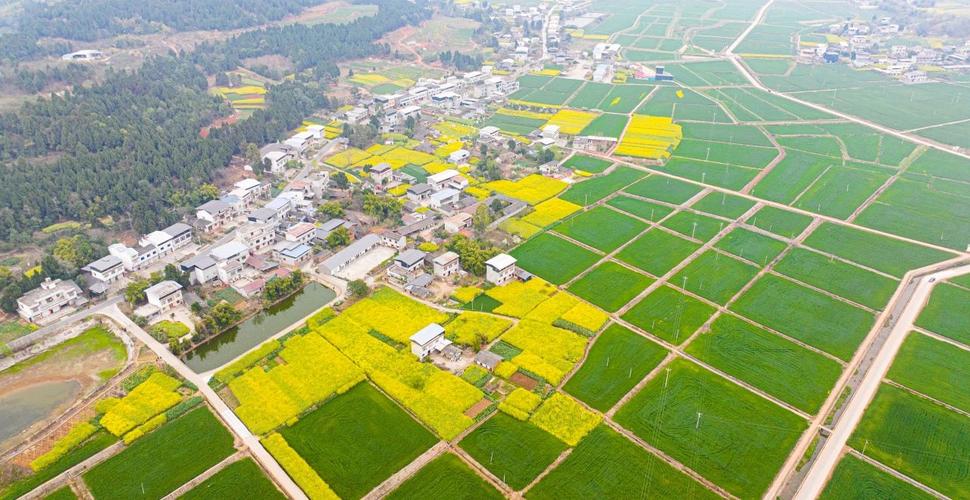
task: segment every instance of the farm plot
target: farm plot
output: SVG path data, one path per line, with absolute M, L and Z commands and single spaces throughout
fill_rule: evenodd
M 518 260 L 518 265 L 524 269 L 554 284 L 563 284 L 593 265 L 600 257 L 595 253 L 548 233 L 543 233 L 513 249 L 510 254 Z
M 686 351 L 704 362 L 754 386 L 810 414 L 815 413 L 819 409 L 841 373 L 842 367 L 835 361 L 749 323 L 730 315 L 722 315 L 711 326 L 711 330 L 700 335 L 688 345 Z
M 827 500 L 847 500 L 863 498 L 878 499 L 883 498 L 890 498 L 900 500 L 930 500 L 935 498 L 920 489 L 877 468 L 850 454 L 846 454 L 840 461 L 824 491 L 820 494 L 820 499 Z
M 564 385 L 563 390 L 596 409 L 605 412 L 614 405 L 665 358 L 668 352 L 656 344 L 622 326 L 614 324 L 607 328 L 596 340 L 579 370 Z
M 245 458 L 229 465 L 179 498 L 187 500 L 219 500 L 229 498 L 254 498 L 272 500 L 282 500 L 286 498 L 265 475 L 260 467 L 250 458 Z
M 760 496 L 768 486 L 807 424 L 794 414 L 685 360 L 676 360 L 669 365 L 669 376 L 656 378 L 616 413 L 615 420 L 645 441 L 660 449 L 735 495 L 746 498 Z
M 665 205 L 620 195 L 608 200 L 606 204 L 616 209 L 650 221 L 655 222 L 665 217 L 675 210 Z
M 652 283 L 653 279 L 631 270 L 614 262 L 607 261 L 589 272 L 570 286 L 569 291 L 597 306 L 609 312 L 615 312 L 635 297 Z
M 583 171 L 588 173 L 597 174 L 601 173 L 607 169 L 612 165 L 612 162 L 598 158 L 580 154 L 574 154 L 562 164 L 563 167 Z
M 774 147 L 771 142 L 758 127 L 747 125 L 733 125 L 698 123 L 692 123 L 684 126 L 684 138 L 695 139 L 734 144 L 743 144 L 764 147 Z
M 671 282 L 676 284 L 693 293 L 719 304 L 724 304 L 754 278 L 758 271 L 755 266 L 745 263 L 730 256 L 713 250 L 708 250 L 690 263 L 672 278 Z
M 672 87 L 658 87 L 647 101 L 637 109 L 636 114 L 663 116 L 670 116 L 676 121 L 698 121 L 718 123 L 732 123 L 731 119 L 717 103 L 692 90 Z
M 666 65 L 666 70 L 676 76 L 678 82 L 689 87 L 697 87 L 746 84 L 747 80 L 730 62 L 717 60 Z
M 620 138 L 630 118 L 625 115 L 605 113 L 597 117 L 581 130 L 580 134 L 584 136 L 592 136 Z
M 143 496 L 161 498 L 233 453 L 233 438 L 205 406 L 196 409 L 136 441 L 120 453 L 111 457 L 84 474 L 84 481 L 91 493 L 98 498 L 113 499 L 128 499 Z
M 662 167 L 670 173 L 679 177 L 735 190 L 740 190 L 755 178 L 760 170 L 756 168 L 684 158 L 674 156 Z
M 800 195 L 794 206 L 807 210 L 842 219 L 846 219 L 874 193 L 890 177 L 889 173 L 878 172 L 851 168 L 831 167 L 818 177 L 810 187 Z
M 864 310 L 774 275 L 764 275 L 729 308 L 761 324 L 827 352 L 843 360 L 850 358 L 874 322 L 874 316 Z
M 613 86 L 606 83 L 586 82 L 583 86 L 573 97 L 568 103 L 569 106 L 582 109 L 599 109 L 600 104 L 603 100 L 612 90 Z
M 563 106 L 578 89 L 583 85 L 584 81 L 564 78 L 553 78 L 540 87 L 529 90 L 523 89 L 515 93 L 510 96 L 510 102 L 529 106 L 548 107 L 558 107 Z M 523 82 L 520 79 L 520 87 Z
M 817 178 L 830 167 L 841 164 L 841 160 L 792 150 L 786 152 L 786 157 L 777 164 L 755 187 L 752 192 L 755 196 L 772 201 L 789 204 L 795 201 L 801 193 L 808 189 Z
M 784 99 L 753 88 L 735 88 L 712 89 L 705 92 L 722 104 L 739 120 L 747 122 L 766 121 L 778 121 L 830 119 L 832 115 Z M 786 61 L 781 61 L 786 65 Z
M 546 125 L 558 126 L 561 134 L 570 135 L 576 135 L 584 131 L 593 121 L 599 117 L 596 113 L 566 109 L 561 109 L 549 119 Z
M 787 247 L 786 243 L 741 227 L 737 227 L 716 243 L 714 247 L 763 267 L 776 257 Z
M 522 221 L 538 228 L 544 228 L 582 209 L 582 207 L 558 198 L 553 198 L 536 205 L 534 211 L 522 217 Z
M 741 44 L 737 47 L 737 51 L 742 54 L 763 55 L 783 55 L 787 56 L 793 54 L 793 35 L 799 29 L 786 26 L 777 26 L 765 24 L 759 24 L 753 29 Z
M 587 436 L 562 464 L 552 471 L 527 493 L 528 498 L 555 500 L 566 498 L 626 498 L 633 491 L 638 492 L 649 498 L 672 498 L 688 496 L 692 498 L 703 499 L 717 498 L 714 494 L 685 474 L 676 470 L 664 461 L 649 453 L 605 425 L 600 425 Z
M 953 192 L 966 192 L 963 187 L 952 186 L 952 191 L 948 192 L 947 181 L 932 181 L 929 185 L 904 179 L 898 179 L 879 196 L 874 203 L 864 210 L 856 220 L 858 224 L 922 241 L 958 250 L 965 250 L 970 243 L 970 197 L 953 194 Z
M 740 144 L 730 144 L 692 139 L 684 139 L 678 147 L 674 156 L 684 158 L 722 163 L 759 169 L 766 167 L 778 155 L 778 151 L 774 148 L 759 147 Z
M 954 339 L 970 346 L 970 310 L 967 306 L 970 302 L 970 291 L 945 283 L 940 283 L 933 290 L 929 301 L 916 320 L 916 325 L 938 334 Z
M 682 130 L 680 125 L 674 124 L 671 118 L 657 116 L 633 115 L 618 145 L 613 154 L 629 157 L 651 159 L 668 159 L 672 151 L 676 149 L 682 137 Z
M 909 166 L 907 173 L 915 173 L 952 180 L 963 181 L 970 181 L 970 160 L 933 149 L 929 149 L 920 154 Z
M 565 221 L 554 228 L 556 232 L 567 236 L 575 240 L 607 253 L 612 251 L 644 231 L 648 224 L 605 207 L 597 207 L 591 210 L 581 213 Z
M 467 312 L 460 315 L 445 325 L 446 337 L 457 343 L 468 346 L 477 346 L 481 341 L 490 342 L 511 326 L 511 322 L 506 319 L 489 315 Z
M 715 192 L 709 194 L 702 199 L 693 204 L 691 208 L 704 212 L 734 220 L 740 217 L 755 205 L 754 201 L 742 197 Z
M 812 232 L 805 241 L 806 245 L 824 252 L 833 254 L 864 266 L 901 278 L 908 271 L 951 258 L 953 254 L 912 243 L 894 239 L 845 226 L 828 223 L 824 223 Z
M 673 204 L 682 204 L 703 190 L 700 186 L 659 175 L 652 175 L 628 187 L 624 191 L 627 193 L 639 196 Z
M 493 126 L 497 127 L 504 132 L 514 135 L 527 135 L 543 126 L 547 120 L 496 113 L 490 117 L 484 122 L 484 126 Z
M 481 465 L 515 490 L 520 490 L 526 486 L 544 470 L 566 449 L 567 445 L 552 435 L 530 423 L 516 419 L 502 412 L 498 412 L 462 440 L 459 445 Z
M 572 186 L 559 197 L 562 199 L 583 206 L 594 203 L 620 190 L 645 176 L 645 172 L 626 167 L 619 167 L 608 174 L 583 181 Z
M 643 270 L 655 276 L 662 276 L 699 249 L 701 245 L 655 227 L 645 233 L 632 243 L 619 252 L 616 256 L 619 260 Z
M 716 308 L 684 294 L 668 286 L 663 286 L 653 291 L 624 314 L 622 318 L 645 331 L 674 344 L 680 344 L 685 341 L 716 312 Z
M 866 449 L 866 455 L 946 495 L 964 498 L 970 489 L 970 477 L 966 473 L 966 465 L 970 455 L 970 419 L 937 404 L 890 385 L 883 384 L 850 439 L 848 444 L 856 449 Z
M 446 453 L 430 462 L 386 497 L 390 500 L 400 500 L 434 498 L 490 500 L 498 500 L 503 498 L 502 494 L 486 481 L 480 477 L 459 458 L 451 453 Z
M 889 301 L 897 287 L 898 281 L 844 262 L 835 260 L 805 248 L 794 248 L 772 269 L 784 275 L 876 310 L 881 310 Z
M 615 85 L 599 104 L 599 109 L 606 112 L 627 114 L 633 112 L 647 96 L 654 87 L 639 85 Z
M 297 423 L 279 431 L 286 441 L 319 475 L 339 496 L 346 498 L 359 498 L 432 446 L 436 440 L 434 436 L 369 384 L 361 384 L 300 419 Z
M 888 378 L 931 397 L 965 411 L 970 412 L 970 387 L 965 383 L 970 377 L 970 352 L 947 343 L 916 332 L 910 332 L 894 361 L 888 374 Z
M 699 213 L 683 211 L 675 214 L 664 221 L 662 226 L 677 232 L 687 237 L 705 242 L 711 239 L 724 229 L 725 221 L 706 216 Z
M 536 205 L 555 196 L 567 188 L 567 184 L 562 181 L 536 174 L 532 174 L 516 181 L 504 180 L 499 180 L 486 183 L 482 187 L 526 202 L 531 205 Z
M 812 220 L 810 216 L 788 211 L 771 206 L 766 206 L 762 208 L 749 219 L 749 223 L 754 226 L 786 238 L 794 238 L 800 234 L 811 224 Z

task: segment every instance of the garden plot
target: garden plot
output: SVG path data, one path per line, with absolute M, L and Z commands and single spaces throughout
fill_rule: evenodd
M 625 320 L 645 331 L 674 344 L 680 344 L 685 341 L 716 312 L 714 307 L 682 293 L 668 286 L 663 286 L 653 291 L 630 309 L 621 317 Z
M 651 284 L 654 280 L 614 262 L 608 260 L 592 270 L 570 286 L 569 291 L 603 309 L 610 312 L 614 312 L 618 310 Z
M 874 316 L 863 310 L 775 275 L 764 275 L 730 307 L 734 311 L 761 324 L 827 352 L 843 360 L 848 360 L 866 335 L 874 322 Z
M 158 498 L 163 497 L 216 464 L 234 452 L 232 436 L 206 407 L 199 407 L 133 443 L 122 451 L 83 474 L 84 483 L 95 497 L 109 499 L 128 499 L 143 496 Z
M 832 166 L 816 179 L 811 186 L 800 195 L 794 206 L 818 213 L 842 219 L 846 219 L 888 180 L 891 174 L 882 172 Z
M 693 204 L 691 208 L 704 212 L 734 220 L 740 217 L 754 206 L 755 202 L 749 199 L 723 193 L 714 192 L 707 195 L 702 199 Z
M 615 404 L 664 359 L 668 352 L 656 344 L 622 326 L 614 324 L 607 328 L 596 340 L 579 370 L 564 385 L 563 390 L 596 409 L 605 412 Z
M 724 229 L 727 222 L 695 212 L 681 211 L 666 219 L 661 225 L 689 238 L 705 242 L 711 239 Z
M 281 434 L 286 441 L 339 496 L 346 498 L 360 498 L 391 475 L 412 461 L 435 443 L 436 438 L 394 403 L 368 384 L 359 385 L 300 419 L 297 423 L 282 430 Z
M 843 500 L 862 498 L 890 498 L 902 500 L 929 500 L 936 498 L 922 490 L 850 454 L 846 454 L 840 461 L 820 498 L 826 500 Z
M 951 180 L 970 182 L 970 160 L 933 149 L 928 149 L 918 156 L 910 165 L 906 174 L 923 174 L 927 176 L 938 177 Z
M 777 272 L 807 284 L 876 310 L 880 310 L 886 305 L 898 286 L 898 281 L 841 261 L 836 260 L 816 252 L 802 248 L 793 248 L 773 269 Z
M 788 150 L 784 158 L 754 187 L 752 194 L 760 198 L 787 204 L 794 202 L 802 192 L 811 187 L 814 182 L 828 169 L 842 164 L 842 161 L 828 157 L 798 151 Z
M 824 223 L 812 232 L 805 241 L 806 245 L 873 269 L 901 278 L 907 271 L 925 266 L 951 258 L 953 254 L 912 243 L 894 239 L 845 226 L 829 223 Z
M 266 476 L 260 467 L 250 457 L 232 463 L 179 498 L 187 500 L 219 500 L 229 498 L 254 498 L 270 500 L 282 500 L 286 498 Z
M 565 192 L 559 198 L 579 205 L 587 206 L 611 195 L 647 175 L 641 171 L 626 167 L 619 167 L 608 174 L 592 178 L 573 185 Z
M 598 174 L 603 172 L 611 166 L 613 162 L 581 154 L 574 154 L 562 164 L 563 167 L 582 171 L 593 174 Z
M 787 247 L 786 243 L 741 227 L 737 227 L 716 243 L 715 247 L 719 249 L 762 267 L 766 266 L 770 262 Z
M 645 223 L 605 207 L 598 207 L 574 216 L 555 227 L 555 231 L 587 245 L 591 246 L 604 252 L 610 252 L 642 233 L 647 226 Z
M 676 157 L 693 159 L 761 169 L 767 166 L 778 156 L 779 152 L 774 148 L 750 146 L 750 145 L 714 142 L 691 139 L 684 139 L 678 147 L 675 153 Z
M 659 277 L 665 274 L 700 248 L 699 244 L 658 228 L 654 228 L 648 231 L 622 250 L 616 256 L 619 260 Z
M 834 360 L 751 324 L 731 315 L 722 315 L 711 326 L 711 330 L 700 335 L 687 346 L 686 351 L 700 360 L 810 414 L 817 412 L 833 387 L 842 370 L 841 365 Z
M 684 158 L 674 156 L 662 168 L 676 176 L 734 190 L 740 190 L 752 181 L 758 174 L 760 169 L 756 168 Z
M 758 271 L 756 267 L 714 250 L 708 250 L 695 259 L 673 277 L 670 281 L 695 294 L 719 304 L 725 304 L 750 281 L 754 278 Z
M 727 143 L 734 144 L 743 144 L 762 147 L 774 147 L 771 142 L 758 127 L 747 125 L 726 125 L 699 123 L 690 123 L 683 126 L 685 138 Z
M 946 495 L 960 497 L 970 490 L 970 477 L 965 473 L 970 445 L 970 420 L 965 416 L 891 385 L 883 384 L 865 413 L 849 441 L 849 445 L 858 450 L 866 449 L 866 455 Z
M 645 441 L 668 454 L 735 495 L 743 498 L 760 496 L 769 485 L 808 423 L 796 415 L 686 360 L 676 360 L 669 365 L 670 372 L 653 380 L 615 414 L 615 420 Z
M 621 195 L 610 199 L 605 203 L 609 206 L 629 214 L 654 222 L 658 221 L 673 212 L 673 208 L 657 203 Z
M 502 494 L 470 468 L 458 457 L 450 453 L 446 453 L 433 460 L 393 491 L 385 497 L 390 500 L 400 500 L 430 498 L 471 498 L 483 500 L 498 500 L 503 498 Z
M 563 284 L 590 267 L 601 258 L 598 255 L 588 250 L 548 233 L 544 233 L 537 236 L 512 250 L 510 254 L 518 260 L 518 266 L 554 284 Z
M 659 458 L 646 451 L 605 425 L 601 425 L 593 430 L 568 457 L 563 463 L 553 470 L 528 492 L 528 498 L 556 500 L 566 498 L 623 498 L 629 496 L 631 491 L 639 492 L 647 497 L 665 498 L 684 497 L 703 499 L 718 498 L 714 494 L 685 474 L 675 469 Z
M 748 219 L 748 223 L 754 226 L 786 238 L 794 238 L 799 235 L 811 224 L 812 220 L 810 216 L 788 211 L 771 206 L 765 206 Z
M 494 475 L 515 490 L 520 490 L 526 486 L 544 470 L 566 449 L 567 445 L 552 435 L 530 423 L 519 420 L 502 412 L 498 412 L 462 440 L 459 446 Z
M 652 175 L 628 187 L 624 191 L 627 193 L 668 203 L 675 204 L 682 204 L 703 190 L 702 187 L 665 176 L 656 175 Z
M 938 400 L 970 413 L 970 387 L 966 382 L 970 377 L 970 352 L 950 344 L 916 332 L 910 332 L 896 357 L 887 376 L 891 380 Z
M 584 128 L 579 132 L 584 136 L 594 136 L 620 138 L 622 135 L 629 120 L 629 116 L 623 115 L 606 113 L 599 116 L 592 121 Z
M 965 250 L 970 243 L 970 197 L 966 196 L 966 188 L 962 185 L 948 185 L 948 181 L 940 181 L 925 183 L 902 179 L 898 179 L 877 197 L 875 202 L 863 211 L 855 221 L 858 224 L 902 236 L 958 250 Z M 964 193 L 959 195 L 954 192 Z
M 970 310 L 967 306 L 970 302 L 970 291 L 947 283 L 939 283 L 933 290 L 929 301 L 916 320 L 916 325 L 938 334 L 954 339 L 966 345 L 970 345 Z
M 731 87 L 733 88 L 711 89 L 704 92 L 718 101 L 734 115 L 736 119 L 747 122 L 766 121 L 781 121 L 804 120 L 831 119 L 832 115 L 773 95 L 753 88 Z
M 694 91 L 672 87 L 658 87 L 646 102 L 637 109 L 637 114 L 664 116 L 670 116 L 676 121 L 695 121 L 719 123 L 732 123 L 731 119 L 717 103 Z

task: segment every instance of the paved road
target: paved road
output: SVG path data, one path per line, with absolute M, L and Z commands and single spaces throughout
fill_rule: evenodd
M 806 500 L 817 498 L 824 488 L 839 460 L 847 442 L 875 395 L 908 333 L 912 330 L 914 321 L 927 302 L 934 286 L 941 281 L 950 277 L 970 273 L 970 264 L 914 278 L 907 284 L 907 288 L 893 307 L 893 315 L 885 327 L 891 329 L 888 337 L 882 345 L 861 381 L 854 391 L 830 435 L 823 445 L 796 493 L 795 499 Z
M 123 300 L 123 296 L 119 295 L 105 301 L 68 315 L 60 319 L 29 334 L 9 342 L 8 345 L 13 351 L 18 351 L 46 338 L 48 335 L 62 331 L 70 325 L 82 320 L 105 309 L 112 307 Z
M 193 371 L 163 345 L 132 321 L 115 306 L 104 310 L 100 313 L 114 320 L 131 334 L 150 348 L 155 354 L 187 380 L 197 386 L 202 395 L 235 435 L 241 440 L 269 475 L 292 500 L 307 500 L 306 496 L 262 445 L 259 441 L 209 386 L 204 378 Z

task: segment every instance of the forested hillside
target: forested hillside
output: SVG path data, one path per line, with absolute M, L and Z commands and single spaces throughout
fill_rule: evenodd
M 179 196 L 208 180 L 248 143 L 262 144 L 282 137 L 312 111 L 330 105 L 320 85 L 336 72 L 336 61 L 387 51 L 386 47 L 372 43 L 383 34 L 429 14 L 406 0 L 380 1 L 381 15 L 358 20 L 346 26 L 323 24 L 254 31 L 217 45 L 203 46 L 191 55 L 151 59 L 135 73 L 111 72 L 101 84 L 63 96 L 54 96 L 23 106 L 19 111 L 0 116 L 0 229 L 0 240 L 29 241 L 32 231 L 65 219 L 92 222 L 108 214 L 123 221 L 129 216 L 134 229 L 147 232 L 178 218 L 173 200 L 192 200 L 193 196 Z M 254 53 L 287 55 L 300 63 L 300 68 L 314 68 L 315 74 L 269 88 L 268 108 L 235 125 L 215 130 L 204 139 L 198 131 L 215 118 L 230 113 L 222 101 L 207 94 L 204 70 L 230 69 L 235 61 Z

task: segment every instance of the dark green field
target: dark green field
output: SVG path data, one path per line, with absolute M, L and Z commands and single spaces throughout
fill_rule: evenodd
M 615 420 L 650 444 L 660 449 L 735 495 L 744 498 L 759 497 L 768 486 L 807 424 L 804 420 L 764 399 L 686 360 L 675 360 L 670 366 L 669 378 L 662 373 L 616 413 Z
M 588 250 L 549 233 L 542 233 L 512 250 L 510 254 L 518 260 L 518 266 L 531 272 L 554 284 L 563 284 L 593 265 L 601 257 Z
M 646 175 L 645 173 L 628 167 L 620 167 L 606 175 L 585 180 L 574 185 L 561 195 L 561 199 L 584 206 L 594 203 L 616 192 Z
M 844 226 L 824 222 L 805 241 L 806 245 L 897 277 L 902 277 L 907 271 L 925 266 L 951 258 L 953 254 L 907 242 L 893 239 Z
M 637 326 L 642 329 L 674 344 L 679 344 L 686 341 L 688 337 L 713 315 L 715 308 L 692 297 L 686 295 L 668 286 L 663 286 L 653 291 L 623 315 L 623 319 Z
M 970 352 L 916 332 L 911 332 L 903 344 L 892 365 L 888 375 L 889 379 L 948 404 L 970 413 Z
M 917 319 L 916 324 L 923 328 L 966 344 L 970 344 L 970 295 L 970 291 L 945 283 L 940 283 L 933 289 L 930 300 Z
M 769 206 L 765 206 L 751 217 L 749 221 L 752 225 L 781 236 L 788 238 L 793 238 L 801 233 L 810 224 L 812 219 L 809 216 L 787 211 Z
M 676 470 L 660 459 L 644 450 L 604 425 L 600 425 L 584 438 L 568 458 L 527 493 L 526 498 L 555 500 L 570 499 L 618 499 L 631 498 L 632 493 L 641 498 L 677 498 L 710 499 L 719 498 L 688 476 Z
M 567 448 L 566 444 L 547 432 L 527 422 L 520 421 L 502 412 L 498 412 L 461 441 L 460 446 L 480 464 L 515 490 L 520 490 L 526 486 L 546 468 Z
M 453 454 L 447 453 L 430 462 L 414 475 L 385 497 L 390 500 L 424 500 L 432 498 L 463 500 L 477 500 L 502 499 L 503 495 L 490 484 L 480 477 L 459 458 Z
M 661 362 L 668 353 L 665 349 L 622 326 L 614 324 L 609 327 L 597 338 L 581 368 L 568 380 L 563 389 L 595 409 L 605 412 L 615 404 L 654 368 Z
M 367 383 L 362 383 L 301 418 L 297 423 L 280 432 L 287 442 L 320 476 L 339 496 L 346 498 L 359 498 L 419 456 L 436 442 L 436 438 L 394 403 Z
M 647 227 L 645 223 L 608 208 L 600 206 L 588 211 L 580 213 L 570 218 L 554 228 L 554 230 L 575 240 L 605 252 L 610 252 L 627 242 L 642 232 Z
M 786 243 L 758 233 L 742 228 L 736 228 L 715 244 L 715 247 L 759 265 L 764 266 L 771 261 L 787 247 Z
M 258 465 L 250 458 L 245 458 L 229 465 L 179 498 L 187 500 L 210 500 L 256 498 L 269 500 L 286 498 L 264 474 Z
M 874 322 L 874 316 L 863 310 L 787 280 L 773 275 L 766 275 L 761 278 L 731 306 L 732 310 L 761 324 L 846 360 L 850 358 Z
M 970 477 L 967 473 L 967 465 L 970 460 L 970 419 L 957 413 L 891 385 L 883 384 L 849 441 L 849 445 L 858 450 L 866 449 L 866 455 L 946 495 L 964 498 L 970 490 Z
M 712 324 L 711 331 L 700 335 L 686 347 L 686 351 L 700 360 L 756 387 L 810 414 L 817 411 L 828 395 L 842 371 L 842 367 L 831 359 L 730 315 L 722 315 Z
M 873 309 L 880 310 L 886 306 L 898 285 L 897 281 L 847 263 L 829 258 L 824 255 L 802 248 L 793 248 L 774 268 L 777 272 Z
M 234 452 L 232 436 L 212 414 L 207 407 L 202 406 L 171 422 L 135 442 L 123 451 L 83 474 L 84 481 L 95 497 L 101 499 L 161 498 L 219 462 Z
M 655 227 L 645 233 L 632 243 L 615 255 L 618 259 L 656 276 L 662 276 L 697 250 L 701 245 Z
M 702 188 L 695 185 L 664 176 L 656 175 L 651 175 L 626 189 L 625 191 L 635 195 L 675 204 L 681 204 L 700 192 Z
M 655 281 L 653 279 L 633 271 L 621 265 L 608 260 L 575 282 L 569 287 L 569 291 L 610 312 L 615 312 Z
M 655 222 L 673 212 L 672 208 L 652 202 L 625 196 L 617 196 L 607 201 L 607 205 L 647 220 Z
M 729 224 L 725 221 L 694 212 L 682 211 L 666 219 L 661 225 L 677 232 L 686 237 L 705 242 L 710 240 L 720 232 Z
M 724 304 L 754 278 L 758 271 L 756 267 L 733 258 L 729 256 L 713 250 L 708 250 L 690 263 L 672 278 L 671 282 L 687 290 L 718 304 Z
M 711 193 L 692 205 L 691 208 L 715 215 L 719 215 L 731 219 L 736 219 L 742 215 L 754 206 L 755 202 L 748 199 L 723 193 Z
M 613 164 L 609 161 L 580 154 L 575 154 L 562 164 L 565 168 L 576 169 L 591 173 L 600 173 L 604 171 Z
M 901 500 L 930 500 L 934 497 L 903 481 L 852 455 L 847 454 L 840 461 L 820 498 L 826 500 L 882 500 L 886 499 Z

